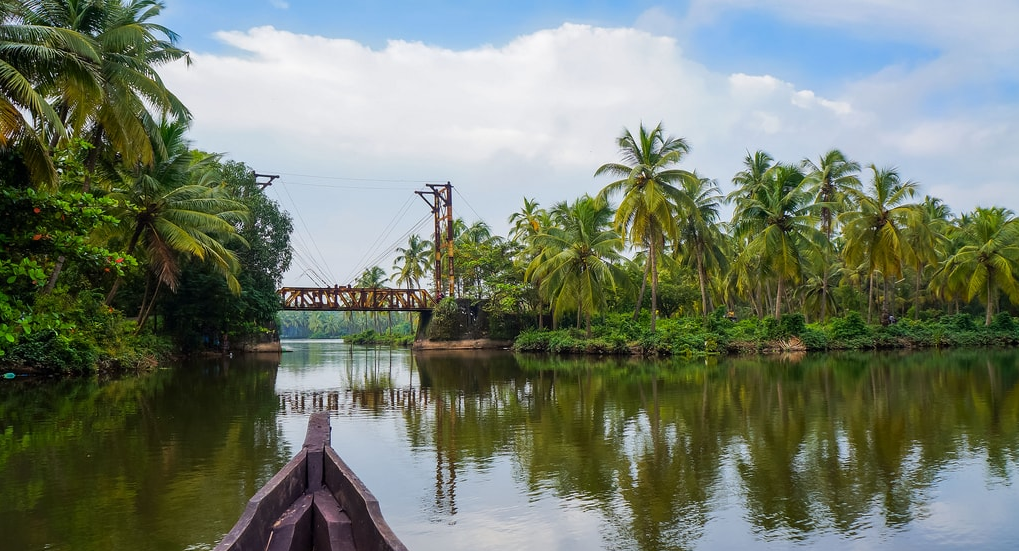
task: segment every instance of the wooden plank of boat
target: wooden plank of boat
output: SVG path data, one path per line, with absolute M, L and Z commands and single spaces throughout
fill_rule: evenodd
M 385 522 L 377 500 L 330 446 L 330 429 L 328 412 L 319 412 L 311 416 L 305 441 L 301 451 L 250 499 L 238 522 L 216 547 L 216 551 L 408 551 Z

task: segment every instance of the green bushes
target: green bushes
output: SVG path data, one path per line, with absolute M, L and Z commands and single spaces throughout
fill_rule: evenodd
M 517 351 L 563 353 L 632 354 L 646 355 L 701 356 L 719 353 L 753 353 L 771 350 L 806 350 L 810 351 L 888 348 L 916 348 L 950 346 L 1019 346 L 1019 324 L 1007 313 L 999 313 L 988 327 L 981 326 L 968 314 L 944 316 L 937 320 L 921 320 L 905 319 L 887 326 L 868 325 L 860 312 L 848 312 L 844 316 L 831 319 L 827 324 L 813 323 L 808 325 L 803 315 L 798 313 L 786 314 L 777 320 L 770 317 L 759 319 L 751 317 L 733 321 L 714 314 L 705 321 L 699 317 L 661 319 L 655 334 L 627 315 L 610 314 L 593 328 L 594 338 L 585 339 L 583 332 L 575 330 L 543 331 L 532 330 L 522 333 L 514 343 Z

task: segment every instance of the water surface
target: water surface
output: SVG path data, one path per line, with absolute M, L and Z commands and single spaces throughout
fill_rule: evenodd
M 332 411 L 333 445 L 379 499 L 388 522 L 412 550 L 589 549 L 1012 549 L 1019 538 L 1019 490 L 1013 484 L 1019 457 L 1019 353 L 993 350 L 880 354 L 869 353 L 651 362 L 632 359 L 553 359 L 478 352 L 444 353 L 352 347 L 335 341 L 291 341 L 283 357 L 216 359 L 111 382 L 84 380 L 0 382 L 0 530 L 6 550 L 210 549 L 235 522 L 249 496 L 295 453 L 311 411 Z

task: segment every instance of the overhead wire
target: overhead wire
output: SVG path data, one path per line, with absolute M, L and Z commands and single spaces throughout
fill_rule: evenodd
M 295 259 L 302 270 L 300 277 L 307 275 L 315 284 L 326 287 L 330 286 L 330 281 L 337 282 L 316 242 L 308 225 L 287 186 L 300 186 L 342 189 L 358 189 L 392 191 L 400 191 L 417 188 L 408 186 L 376 186 L 323 184 L 293 181 L 289 179 L 284 182 L 279 182 L 287 199 L 305 232 L 295 232 L 296 244 L 291 245 Z M 384 248 L 379 245 L 386 241 L 405 216 L 413 200 L 411 195 L 387 226 L 380 232 L 356 265 L 347 280 L 352 281 L 370 266 L 375 266 L 393 252 L 411 235 L 422 227 L 432 216 L 426 215 Z M 341 181 L 390 183 L 401 184 L 425 184 L 442 179 L 418 180 L 359 178 L 291 173 L 280 173 L 280 175 Z M 464 196 L 457 189 L 457 194 L 481 221 L 481 216 Z M 282 202 L 283 197 L 279 192 L 273 190 Z M 307 234 L 307 239 L 312 245 L 306 244 L 303 234 Z
M 305 242 L 302 231 L 298 231 L 291 234 L 297 241 L 291 241 L 291 247 L 302 271 L 301 275 L 308 275 L 313 282 L 321 285 L 329 279 L 336 279 L 331 277 L 327 266 L 321 263 L 311 254 L 311 250 Z M 301 222 L 316 250 L 318 249 L 314 242 L 306 223 L 292 196 L 287 188 L 282 187 L 289 201 L 290 208 Z M 283 197 L 276 188 L 274 192 L 282 202 Z

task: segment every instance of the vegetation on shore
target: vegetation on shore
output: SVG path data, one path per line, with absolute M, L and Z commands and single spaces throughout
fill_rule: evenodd
M 988 206 L 957 214 L 895 168 L 861 164 L 836 148 L 812 158 L 778 161 L 764 151 L 748 152 L 727 196 L 717 181 L 682 165 L 693 144 L 656 126 L 641 125 L 618 135 L 619 157 L 595 168 L 591 193 L 543 207 L 529 197 L 509 218 L 509 236 L 497 236 L 485 222 L 454 221 L 456 293 L 471 327 L 484 318 L 483 337 L 517 339 L 519 350 L 710 353 L 778 347 L 814 349 L 1012 343 L 1004 328 L 1019 298 L 1019 220 L 1008 207 Z M 154 22 L 164 5 L 157 0 L 102 0 L 93 2 L 0 0 L 0 245 L 0 364 L 61 372 L 145 366 L 159 353 L 221 349 L 272 331 L 280 305 L 276 290 L 291 261 L 289 216 L 263 194 L 250 167 L 192 148 L 186 136 L 192 114 L 159 79 L 158 66 L 188 59 L 174 32 Z M 282 317 L 284 336 L 349 336 L 376 341 L 415 333 L 411 319 L 359 318 L 340 330 L 339 315 Z M 390 278 L 379 265 L 365 270 L 357 285 L 422 287 L 434 265 L 436 243 L 415 234 L 397 252 Z M 958 321 L 982 313 L 984 330 Z M 721 220 L 724 207 L 732 207 L 731 220 Z
M 188 53 L 177 46 L 178 35 L 156 22 L 164 3 L 152 0 L 103 0 L 95 2 L 0 0 L 0 209 L 0 364 L 9 369 L 64 373 L 149 367 L 162 355 L 216 348 L 272 330 L 279 303 L 275 292 L 290 261 L 290 217 L 261 193 L 250 167 L 193 149 L 186 136 L 192 115 L 159 78 L 157 67 L 175 61 L 188 61 Z

